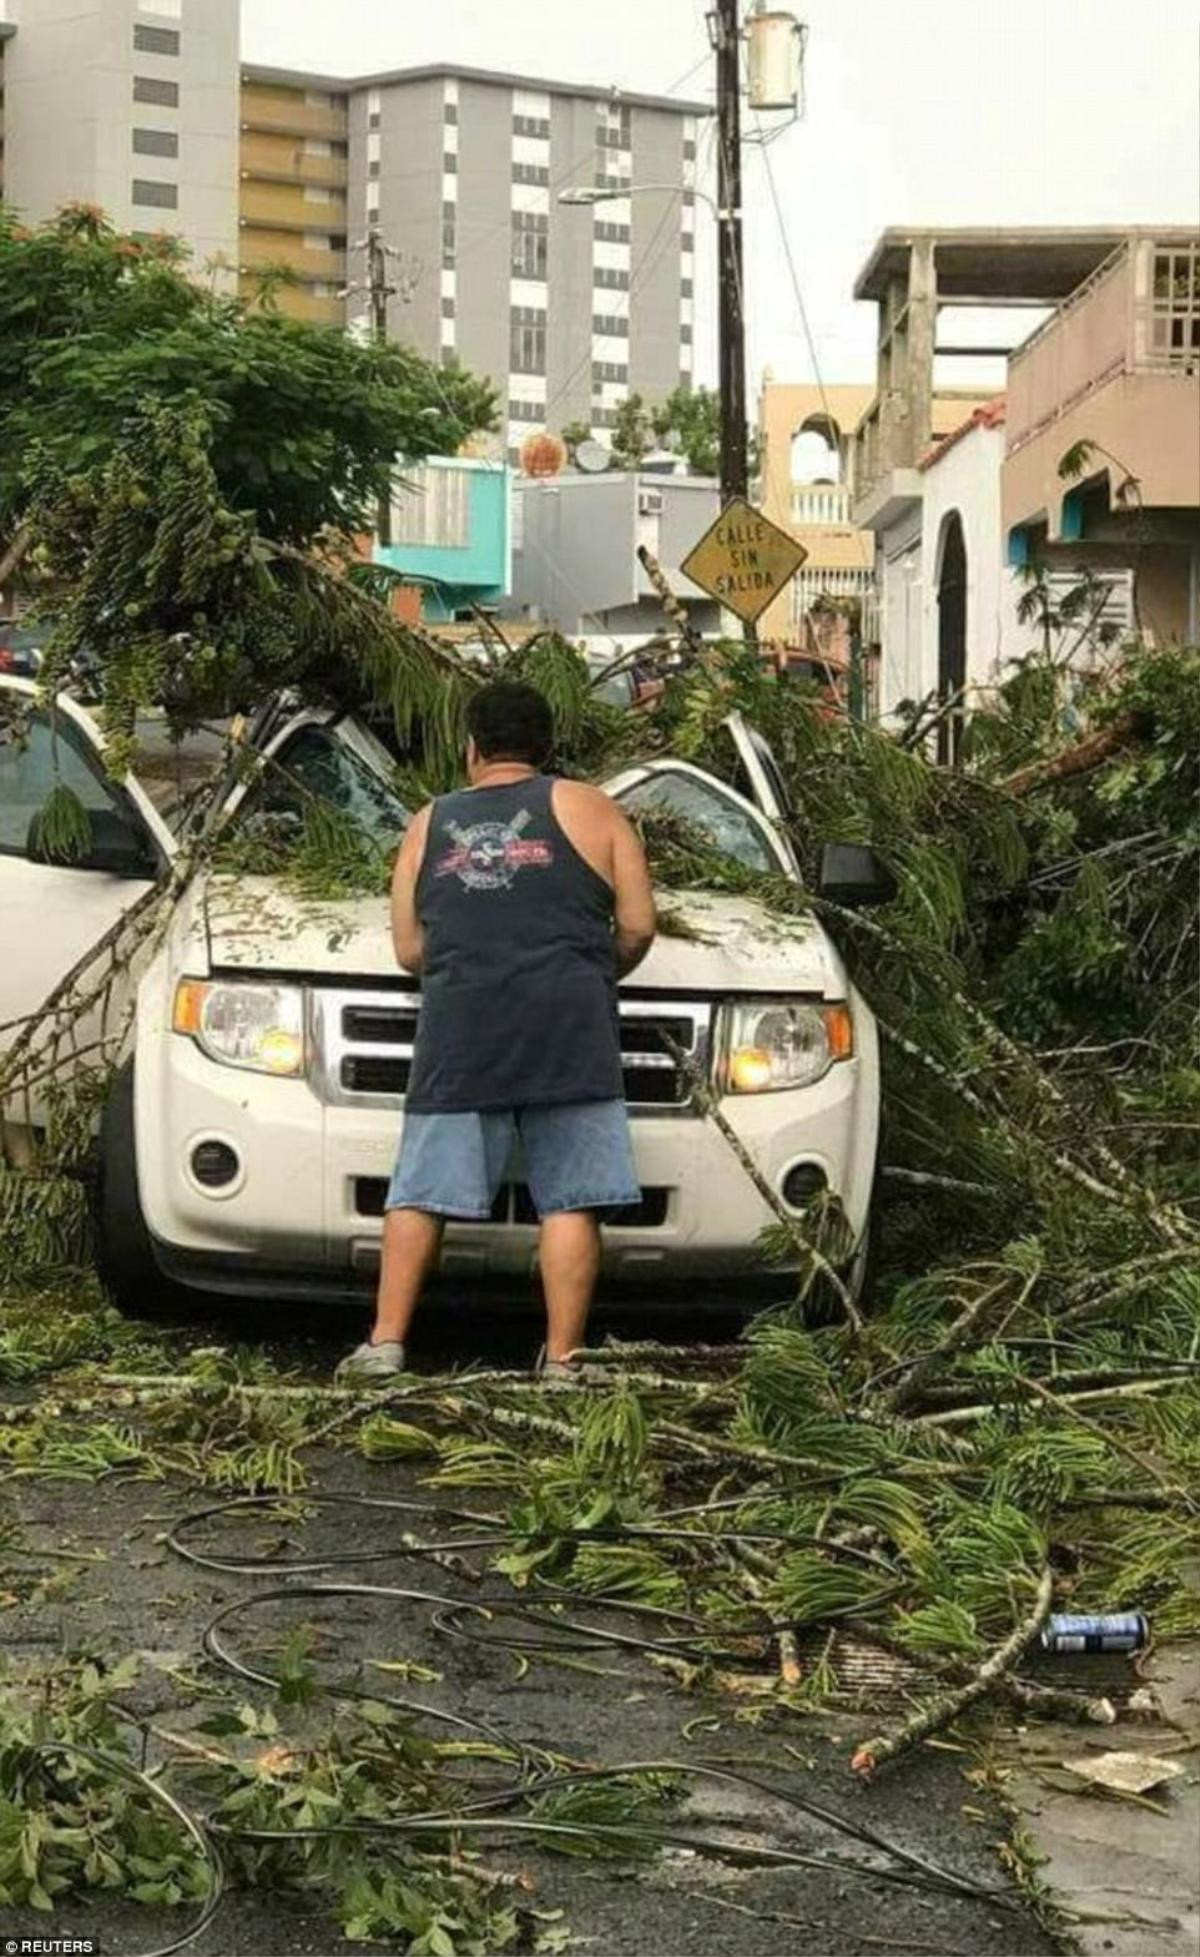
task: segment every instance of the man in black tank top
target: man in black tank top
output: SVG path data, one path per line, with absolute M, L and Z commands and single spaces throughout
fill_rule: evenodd
M 617 980 L 642 960 L 655 937 L 654 904 L 644 852 L 627 818 L 599 789 L 542 773 L 554 738 L 550 705 L 532 686 L 497 681 L 478 690 L 469 706 L 468 788 L 435 800 L 412 821 L 399 854 L 393 881 L 393 934 L 399 963 L 422 978 L 422 998 L 399 1152 L 385 1213 L 381 1276 L 373 1336 L 342 1364 L 344 1377 L 386 1379 L 405 1367 L 404 1341 L 447 1219 L 486 1221 L 516 1148 L 540 1221 L 539 1257 L 547 1308 L 546 1383 L 571 1383 L 599 1270 L 601 1214 L 639 1201 L 624 1098 L 617 1016 Z

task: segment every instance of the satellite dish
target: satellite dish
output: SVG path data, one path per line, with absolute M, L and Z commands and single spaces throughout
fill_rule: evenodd
M 586 473 L 600 473 L 608 470 L 611 464 L 611 452 L 601 443 L 593 439 L 585 439 L 575 448 L 574 459 L 577 468 Z

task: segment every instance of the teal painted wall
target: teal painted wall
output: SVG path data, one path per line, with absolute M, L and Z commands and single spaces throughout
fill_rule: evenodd
M 469 466 L 468 543 L 455 547 L 406 545 L 376 546 L 374 559 L 426 588 L 425 615 L 436 621 L 450 620 L 458 609 L 495 602 L 509 594 L 511 587 L 510 471 L 507 467 L 475 463 Z

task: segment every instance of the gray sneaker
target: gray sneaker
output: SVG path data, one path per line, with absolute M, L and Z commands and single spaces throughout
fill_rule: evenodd
M 406 1354 L 404 1344 L 398 1341 L 383 1341 L 376 1343 L 368 1341 L 361 1344 L 338 1365 L 334 1376 L 338 1383 L 346 1385 L 362 1385 L 385 1384 L 406 1371 Z
M 535 1367 L 535 1376 L 539 1384 L 551 1390 L 572 1389 L 587 1385 L 612 1385 L 615 1377 L 607 1368 L 589 1363 L 581 1358 L 551 1359 L 546 1356 L 543 1348 Z

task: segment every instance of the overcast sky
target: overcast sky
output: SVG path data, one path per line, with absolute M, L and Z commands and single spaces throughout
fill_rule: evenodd
M 794 0 L 809 28 L 805 118 L 777 138 L 768 152 L 825 382 L 873 378 L 874 309 L 851 300 L 852 281 L 879 231 L 888 225 L 1196 223 L 1200 215 L 1200 33 L 1194 0 Z M 243 0 L 243 44 L 248 60 L 350 74 L 439 60 L 712 99 L 704 0 L 398 0 Z M 780 379 L 811 380 L 813 372 L 779 241 L 762 152 L 750 149 L 747 162 L 747 295 L 752 385 L 767 361 Z M 698 266 L 698 379 L 712 379 L 714 334 L 702 330 L 715 305 L 712 253 Z

